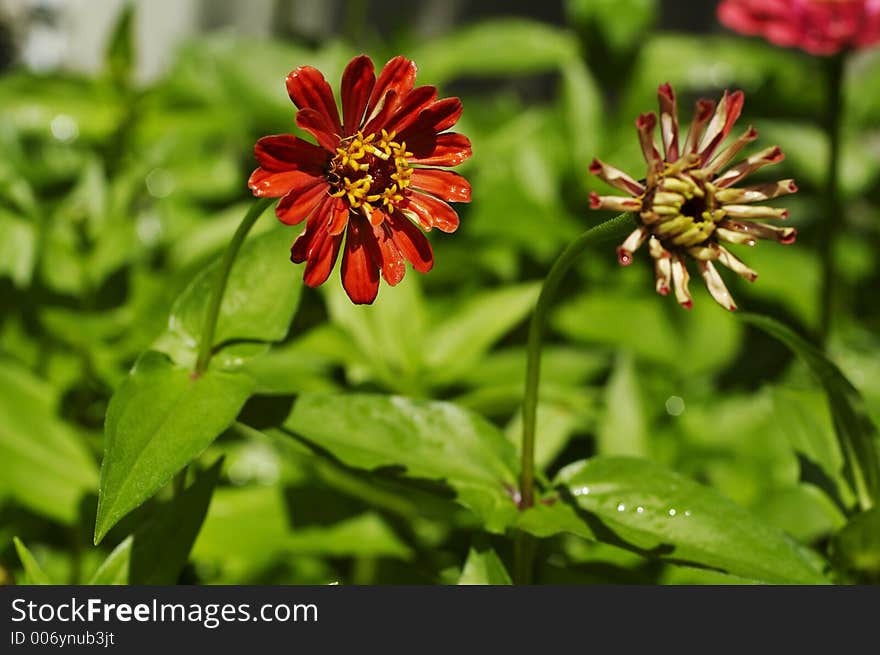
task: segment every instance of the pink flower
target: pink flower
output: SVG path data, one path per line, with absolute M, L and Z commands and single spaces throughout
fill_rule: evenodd
M 815 55 L 831 55 L 846 49 L 868 48 L 880 41 L 880 0 L 723 0 L 718 9 L 719 20 L 727 27 L 743 34 L 761 36 L 772 43 L 785 47 L 796 47 Z

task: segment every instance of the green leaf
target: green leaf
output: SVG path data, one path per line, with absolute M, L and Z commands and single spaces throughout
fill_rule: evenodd
M 14 546 L 24 569 L 25 575 L 24 585 L 51 585 L 52 582 L 31 553 L 24 544 L 18 537 L 13 537 Z
M 610 48 L 618 54 L 634 48 L 644 42 L 644 35 L 649 32 L 658 12 L 657 0 L 569 0 L 565 3 L 569 19 L 582 29 L 597 27 Z
M 572 464 L 561 470 L 554 484 L 562 487 L 563 495 L 580 509 L 582 519 L 600 540 L 629 546 L 647 555 L 700 565 L 743 577 L 784 584 L 819 584 L 827 581 L 816 567 L 812 557 L 782 532 L 759 521 L 747 511 L 712 489 L 648 461 L 622 457 L 598 457 Z
M 265 350 L 264 343 L 284 340 L 297 307 L 302 286 L 301 272 L 289 262 L 290 231 L 279 227 L 250 238 L 244 244 L 232 268 L 222 303 L 215 336 L 215 349 L 219 349 L 213 361 L 225 367 L 237 367 L 247 358 Z M 167 332 L 160 338 L 155 347 L 170 356 L 179 365 L 191 368 L 195 361 L 208 303 L 218 275 L 220 262 L 216 261 L 201 272 L 184 291 L 173 306 Z
M 562 97 L 564 117 L 568 126 L 568 134 L 571 140 L 570 149 L 575 162 L 583 170 L 587 170 L 592 158 L 592 153 L 600 150 L 605 131 L 602 129 L 604 104 L 600 91 L 588 68 L 579 57 L 566 61 L 562 68 Z M 586 181 L 586 175 L 579 180 Z
M 356 347 L 349 362 L 349 376 L 355 383 L 367 380 L 379 380 L 387 387 L 401 392 L 422 386 L 421 374 L 422 352 L 424 336 L 428 322 L 419 279 L 416 275 L 410 274 L 396 287 L 381 290 L 375 302 L 369 306 L 352 304 L 339 285 L 324 285 L 330 319 L 344 331 Z M 406 329 L 388 329 L 389 326 L 406 326 Z
M 76 522 L 81 499 L 96 488 L 98 480 L 96 464 L 79 437 L 69 425 L 55 418 L 59 399 L 56 389 L 9 360 L 0 362 L 0 485 L 0 493 L 5 491 L 26 507 L 54 520 L 70 524 Z
M 838 565 L 848 571 L 863 575 L 874 581 L 880 581 L 880 508 L 876 507 L 868 511 L 855 515 L 834 538 L 832 544 L 833 557 Z
M 631 356 L 620 355 L 605 388 L 605 412 L 597 432 L 597 452 L 603 455 L 623 455 L 644 456 L 648 455 L 648 428 L 635 363 Z
M 254 381 L 244 374 L 211 369 L 200 377 L 193 377 L 188 370 L 176 367 L 161 353 L 149 351 L 141 356 L 130 374 L 113 396 L 108 408 L 105 428 L 106 442 L 102 468 L 95 536 L 96 544 L 125 515 L 151 497 L 230 425 L 252 392 Z
M 326 451 L 347 465 L 365 469 L 402 468 L 407 477 L 443 481 L 455 490 L 459 502 L 472 510 L 485 523 L 487 531 L 501 531 L 516 518 L 517 510 L 509 492 L 517 486 L 517 461 L 514 447 L 498 429 L 479 416 L 466 411 L 450 403 L 418 401 L 396 396 L 389 397 L 365 394 L 336 395 L 326 394 L 304 394 L 298 398 L 284 426 L 315 446 Z
M 467 559 L 458 582 L 459 585 L 511 585 L 512 581 L 503 563 L 494 550 L 486 544 L 479 544 L 470 548 Z
M 500 19 L 480 23 L 457 30 L 444 37 L 427 41 L 412 53 L 414 60 L 418 61 L 426 79 L 430 79 L 435 84 L 442 84 L 456 77 L 471 75 L 505 75 L 535 73 L 554 68 L 578 56 L 578 45 L 572 35 L 565 31 L 538 22 L 518 19 Z
M 734 321 L 730 321 L 728 313 L 713 303 L 707 295 L 704 302 L 696 301 L 691 314 L 686 315 L 673 303 L 660 303 L 652 296 L 609 292 L 597 290 L 586 293 L 563 305 L 553 318 L 553 325 L 569 338 L 588 343 L 598 343 L 631 352 L 643 360 L 671 367 L 674 371 L 689 375 L 716 370 L 736 355 L 742 330 Z
M 492 345 L 526 317 L 534 307 L 540 288 L 539 283 L 529 283 L 500 289 L 474 295 L 450 317 L 440 323 L 432 330 L 425 344 L 424 359 L 433 372 L 432 377 L 439 382 L 453 380 L 469 370 Z
M 126 2 L 118 19 L 109 40 L 106 57 L 108 71 L 111 77 L 119 88 L 127 88 L 132 83 L 135 70 L 134 25 L 135 9 L 134 2 Z
M 389 557 L 407 560 L 411 554 L 410 550 L 377 514 L 368 512 L 328 526 L 311 526 L 294 529 L 283 542 L 284 551 L 300 555 L 313 554 L 331 557 Z
M 761 329 L 782 342 L 805 363 L 825 391 L 834 422 L 835 430 L 844 460 L 843 473 L 863 510 L 871 509 L 880 498 L 880 452 L 877 427 L 870 418 L 863 398 L 835 364 L 817 349 L 787 327 L 771 318 L 754 314 L 741 314 L 741 319 Z
M 192 551 L 194 561 L 221 568 L 229 581 L 240 581 L 247 578 L 248 574 L 264 567 L 283 552 L 283 543 L 291 530 L 283 490 L 279 485 L 253 485 L 239 488 L 220 488 L 215 492 L 210 509 Z
M 225 580 L 241 581 L 268 567 L 275 561 L 291 559 L 291 554 L 303 557 L 313 554 L 334 557 L 364 556 L 409 559 L 410 550 L 378 514 L 371 512 L 362 513 L 331 524 L 315 523 L 298 524 L 304 519 L 297 519 L 298 509 L 285 499 L 285 488 L 278 486 L 255 485 L 239 488 L 218 488 L 201 532 L 193 549 L 192 557 L 194 561 L 222 568 Z M 322 507 L 321 515 L 326 516 L 327 509 Z
M 188 559 L 190 551 L 197 537 L 208 510 L 222 467 L 222 458 L 209 468 L 198 474 L 194 482 L 178 496 L 158 507 L 153 517 L 136 532 L 130 556 L 130 584 L 161 585 L 175 584 Z
M 101 564 L 86 584 L 93 586 L 102 585 L 129 585 L 129 574 L 131 553 L 134 537 L 130 535 L 114 549 Z
M 0 275 L 8 275 L 17 288 L 25 288 L 30 284 L 36 259 L 37 241 L 37 235 L 33 224 L 24 220 L 12 213 L 0 209 Z

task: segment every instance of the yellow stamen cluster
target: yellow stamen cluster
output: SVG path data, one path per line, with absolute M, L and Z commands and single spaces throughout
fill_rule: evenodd
M 375 203 L 381 201 L 382 205 L 393 209 L 393 204 L 403 200 L 403 191 L 411 185 L 412 170 L 407 159 L 414 154 L 406 150 L 406 143 L 394 141 L 396 134 L 383 129 L 380 133 L 372 133 L 365 137 L 361 131 L 343 140 L 331 164 L 330 173 L 336 179 L 334 197 L 345 197 L 352 208 L 357 209 L 368 203 Z
M 715 195 L 717 190 L 700 168 L 689 157 L 684 157 L 674 164 L 667 164 L 649 202 L 641 213 L 643 223 L 651 227 L 654 234 L 669 244 L 685 248 L 692 248 L 706 241 L 715 231 L 717 223 L 725 217 L 725 212 Z

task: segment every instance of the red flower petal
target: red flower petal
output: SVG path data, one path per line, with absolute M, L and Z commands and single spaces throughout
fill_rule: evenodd
M 373 64 L 370 58 L 365 55 L 361 55 L 352 59 L 347 66 L 343 74 L 341 86 L 341 96 L 343 111 L 343 134 L 347 136 L 354 134 L 361 126 L 368 101 L 376 81 Z
M 391 230 L 393 240 L 403 257 L 412 264 L 415 270 L 425 274 L 433 267 L 433 253 L 430 243 L 417 226 L 400 212 L 394 212 L 387 216 L 386 223 Z
M 295 263 L 307 262 L 303 277 L 305 284 L 313 288 L 325 282 L 332 270 L 336 260 L 342 239 L 342 235 L 330 235 L 327 230 L 327 223 L 329 214 L 334 204 L 333 200 L 329 198 L 320 205 L 311 217 L 304 232 L 298 237 L 291 249 L 291 260 Z
M 333 154 L 340 142 L 340 138 L 341 128 L 335 131 L 333 126 L 323 113 L 311 108 L 300 109 L 296 116 L 296 122 L 299 127 L 311 133 L 322 147 Z
M 402 98 L 413 88 L 416 76 L 417 68 L 414 62 L 402 56 L 396 56 L 385 65 L 380 73 L 372 92 L 368 106 L 367 113 L 370 117 L 387 92 L 394 90 L 397 98 Z
M 255 145 L 254 150 L 255 157 L 262 168 L 268 171 L 277 172 L 298 169 L 319 173 L 324 169 L 328 160 L 328 154 L 326 150 L 295 136 L 287 134 L 267 136 L 260 138 Z
M 379 280 L 379 270 L 375 263 L 375 259 L 380 256 L 375 253 L 378 249 L 371 227 L 365 219 L 352 217 L 349 221 L 341 270 L 343 286 L 350 299 L 356 304 L 369 304 L 373 302 L 378 292 Z
M 377 131 L 386 124 L 389 119 L 394 113 L 397 107 L 397 92 L 392 89 L 384 97 L 379 107 L 371 113 L 371 117 L 362 130 L 366 136 Z
M 301 185 L 290 190 L 277 204 L 275 210 L 276 215 L 284 224 L 296 225 L 309 216 L 327 194 L 328 186 L 323 180 L 319 180 L 311 185 Z
M 408 141 L 412 138 L 417 138 L 424 132 L 436 134 L 453 126 L 461 116 L 462 110 L 462 105 L 459 98 L 453 97 L 438 101 L 422 111 L 417 119 L 405 130 L 398 135 L 399 139 Z
M 447 166 L 456 166 L 469 158 L 472 154 L 471 142 L 467 137 L 458 133 L 449 132 L 437 135 L 427 135 L 428 137 L 407 143 L 407 149 L 413 152 L 415 157 L 408 161 L 412 164 Z
M 414 89 L 403 98 L 392 116 L 383 127 L 390 132 L 400 133 L 418 119 L 420 112 L 435 102 L 437 95 L 436 87 L 430 86 L 422 86 Z
M 248 181 L 248 186 L 256 197 L 278 197 L 283 196 L 295 189 L 316 185 L 323 181 L 323 177 L 306 171 L 298 170 L 289 170 L 278 172 L 266 170 L 261 167 L 254 170 Z
M 458 228 L 459 218 L 456 212 L 446 203 L 432 196 L 417 192 L 412 193 L 399 205 L 401 209 L 411 211 L 415 214 L 422 225 L 429 229 L 434 226 L 443 231 L 449 233 L 453 232 Z
M 331 133 L 341 134 L 342 132 L 338 111 L 331 88 L 320 71 L 310 66 L 303 66 L 297 68 L 288 75 L 286 82 L 288 93 L 291 99 L 300 110 L 307 108 L 313 109 L 323 115 L 327 122 L 332 126 Z
M 378 252 L 373 254 L 379 256 L 378 260 L 373 262 L 380 268 L 383 277 L 389 285 L 394 286 L 402 280 L 406 272 L 405 261 L 393 238 L 392 230 L 385 221 L 373 227 L 373 232 L 378 248 Z
M 306 286 L 316 287 L 324 283 L 331 273 L 337 259 L 343 235 L 329 235 L 325 230 L 319 233 L 321 238 L 312 255 L 307 262 L 303 279 Z
M 333 210 L 328 222 L 327 229 L 331 235 L 337 235 L 343 232 L 348 222 L 350 210 L 349 205 L 343 198 L 336 198 L 333 206 Z
M 414 169 L 412 175 L 412 183 L 414 187 L 428 192 L 446 201 L 471 202 L 471 186 L 465 178 L 452 171 L 437 169 Z

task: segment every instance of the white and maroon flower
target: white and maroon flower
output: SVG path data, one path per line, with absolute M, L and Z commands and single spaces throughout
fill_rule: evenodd
M 660 125 L 663 154 L 653 140 L 658 117 L 653 113 L 642 114 L 636 121 L 641 146 L 648 166 L 645 180 L 639 181 L 616 168 L 595 159 L 589 170 L 612 186 L 626 193 L 627 197 L 591 195 L 591 208 L 636 213 L 640 225 L 618 249 L 618 259 L 623 266 L 632 263 L 632 254 L 646 241 L 655 265 L 656 291 L 665 296 L 673 289 L 678 302 L 688 309 L 693 305 L 688 286 L 689 276 L 684 257 L 694 258 L 711 296 L 726 309 L 735 310 L 736 305 L 713 262 L 718 262 L 750 281 L 755 281 L 757 274 L 727 249 L 723 243 L 755 245 L 757 239 L 771 239 L 783 244 L 793 244 L 797 234 L 795 228 L 774 226 L 759 221 L 787 219 L 788 210 L 754 204 L 798 191 L 792 179 L 753 186 L 734 186 L 759 168 L 782 161 L 784 156 L 778 146 L 769 147 L 729 167 L 730 163 L 745 146 L 757 138 L 757 131 L 750 126 L 737 138 L 720 149 L 741 113 L 744 97 L 743 92 L 725 93 L 716 107 L 714 102 L 704 99 L 698 101 L 694 118 L 684 140 L 680 139 L 676 101 L 672 87 L 667 83 L 659 87 Z

